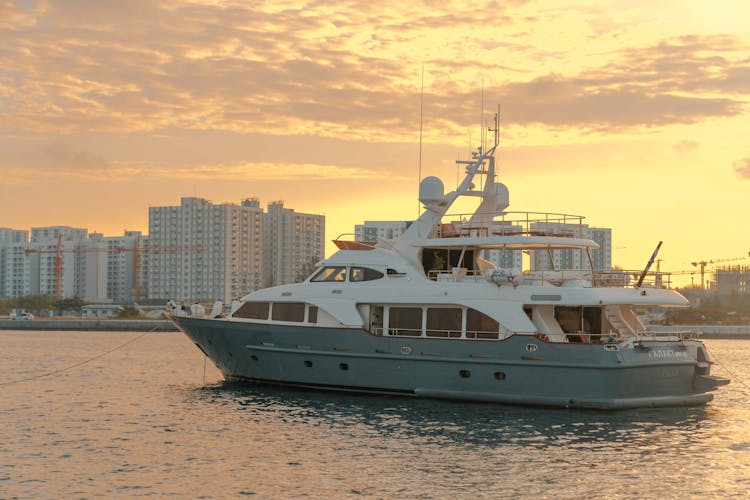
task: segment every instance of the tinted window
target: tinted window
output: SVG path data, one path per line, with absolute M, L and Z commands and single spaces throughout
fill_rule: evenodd
M 421 336 L 422 328 L 422 308 L 415 308 L 393 307 L 389 309 L 389 335 Z
M 480 312 L 473 309 L 467 309 L 467 321 L 466 334 L 467 338 L 488 339 L 498 339 L 499 323 L 488 316 Z
M 260 319 L 264 320 L 268 319 L 269 309 L 269 302 L 245 302 L 240 308 L 233 313 L 233 317 L 256 319 Z
M 373 269 L 360 267 L 352 267 L 350 270 L 350 281 L 354 282 L 363 281 L 368 281 L 380 279 L 384 276 L 382 272 Z
M 272 310 L 272 319 L 277 321 L 304 322 L 305 304 L 303 303 L 290 303 L 274 302 Z
M 426 321 L 427 325 L 426 335 L 433 337 L 451 337 L 455 338 L 461 336 L 462 324 L 462 310 L 459 308 L 428 308 Z
M 316 282 L 341 282 L 346 280 L 346 267 L 340 266 L 334 266 L 332 267 L 325 267 L 312 278 L 311 281 Z
M 318 310 L 317 306 L 311 306 L 313 305 L 309 306 L 308 315 L 308 323 L 317 323 L 317 318 Z

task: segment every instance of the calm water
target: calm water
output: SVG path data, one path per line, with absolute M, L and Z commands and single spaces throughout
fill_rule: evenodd
M 715 400 L 705 408 L 624 411 L 616 413 L 539 409 L 239 386 L 222 383 L 217 369 L 205 365 L 200 352 L 181 334 L 151 333 L 118 350 L 76 368 L 50 377 L 0 386 L 0 498 L 69 498 L 155 496 L 196 497 L 323 498 L 357 497 L 394 498 L 625 497 L 672 498 L 701 495 L 746 497 L 750 491 L 750 391 L 737 382 L 718 392 Z M 0 331 L 0 383 L 61 369 L 100 354 L 140 335 L 136 333 L 24 332 Z M 716 358 L 750 386 L 750 341 L 715 340 L 706 342 Z M 713 373 L 727 375 L 719 365 Z

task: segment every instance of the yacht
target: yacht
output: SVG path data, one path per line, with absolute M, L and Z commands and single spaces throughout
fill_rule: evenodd
M 233 302 L 226 312 L 219 302 L 208 314 L 200 307 L 171 309 L 171 319 L 219 369 L 227 380 L 277 384 L 309 388 L 496 403 L 596 409 L 702 405 L 713 399 L 712 391 L 730 380 L 710 375 L 711 362 L 707 349 L 694 333 L 650 334 L 633 311 L 653 307 L 687 307 L 685 297 L 661 284 L 646 268 L 636 282 L 627 271 L 595 271 L 594 257 L 598 244 L 589 239 L 582 216 L 509 211 L 509 190 L 497 180 L 495 154 L 500 140 L 496 115 L 491 148 L 478 148 L 464 164 L 466 178 L 448 194 L 439 178 L 427 177 L 419 185 L 419 199 L 425 210 L 397 239 L 366 243 L 335 240 L 339 250 L 321 263 L 305 281 L 255 291 Z M 448 212 L 459 197 L 474 197 L 479 205 L 472 214 L 452 215 Z M 560 269 L 557 264 L 566 259 L 583 264 L 580 270 Z M 483 179 L 480 190 L 474 183 Z

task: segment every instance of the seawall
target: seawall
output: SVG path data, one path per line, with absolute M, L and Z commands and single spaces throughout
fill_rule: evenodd
M 750 325 L 724 325 L 720 326 L 704 325 L 672 325 L 668 326 L 648 326 L 647 331 L 659 334 L 667 334 L 688 331 L 701 333 L 700 338 L 707 339 L 750 339 Z
M 97 319 L 36 319 L 34 320 L 0 320 L 0 330 L 43 330 L 66 331 L 151 331 L 174 332 L 179 331 L 169 320 L 119 320 Z

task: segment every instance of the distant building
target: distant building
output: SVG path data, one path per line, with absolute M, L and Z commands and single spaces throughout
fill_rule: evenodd
M 98 233 L 89 234 L 87 229 L 62 226 L 31 228 L 31 242 L 27 231 L 0 228 L 0 297 L 14 297 L 36 294 L 65 297 L 79 297 L 86 301 L 102 303 L 139 301 L 143 299 L 220 300 L 226 302 L 268 285 L 295 282 L 324 256 L 325 216 L 298 213 L 279 202 L 270 203 L 265 215 L 257 199 L 247 199 L 238 204 L 214 204 L 202 198 L 185 197 L 179 206 L 149 207 L 149 237 L 137 231 L 126 231 L 122 236 L 108 237 Z
M 325 217 L 321 215 L 299 213 L 283 206 L 283 201 L 269 202 L 267 213 L 263 214 L 263 252 L 264 256 L 263 277 L 263 286 L 270 286 L 296 282 L 307 277 L 306 275 L 310 268 L 324 257 L 325 229 Z
M 0 243 L 0 297 L 18 297 L 32 294 L 31 293 L 30 258 L 26 252 L 29 247 L 29 243 Z
M 257 200 L 246 200 L 241 205 L 229 204 L 214 204 L 202 198 L 183 197 L 179 206 L 149 207 L 149 238 L 145 253 L 147 262 L 146 294 L 149 299 L 214 300 L 231 301 L 232 297 L 243 295 L 259 287 L 261 274 L 261 233 L 262 213 Z
M 590 238 L 598 244 L 600 248 L 596 250 L 592 250 L 592 257 L 594 265 L 594 269 L 599 270 L 612 270 L 612 232 L 611 228 L 591 228 L 590 229 Z
M 746 294 L 750 293 L 750 266 L 728 266 L 717 268 L 715 272 L 715 280 L 714 285 L 716 294 L 720 296 L 728 296 L 734 294 Z
M 561 235 L 582 239 L 590 239 L 599 244 L 600 248 L 591 251 L 594 269 L 600 271 L 607 271 L 612 269 L 611 243 L 612 245 L 611 228 L 592 228 L 585 224 L 573 224 L 536 222 L 530 224 L 530 229 L 533 233 Z M 551 270 L 553 262 L 555 270 L 573 270 L 590 269 L 591 265 L 585 251 L 576 249 L 554 249 L 549 252 L 545 250 L 535 250 L 531 252 L 531 270 Z
M 411 221 L 365 221 L 363 224 L 355 225 L 355 240 L 361 242 L 376 242 L 380 239 L 391 240 L 400 236 L 412 223 Z
M 0 228 L 0 297 L 17 297 L 30 294 L 31 287 L 29 258 L 27 254 L 29 231 L 6 228 Z
M 25 230 L 16 230 L 8 228 L 0 228 L 0 244 L 7 243 L 27 243 L 29 236 L 29 232 Z
M 86 241 L 77 243 L 76 252 L 76 280 L 75 295 L 89 302 L 130 302 L 137 301 L 144 297 L 143 255 L 145 240 L 140 231 L 125 231 L 122 237 L 106 237 L 98 233 L 92 233 Z
M 31 228 L 31 242 L 36 243 L 52 241 L 57 241 L 61 235 L 63 241 L 86 241 L 88 234 L 88 230 L 81 228 L 75 228 L 68 226 L 52 226 L 48 227 Z
M 523 254 L 521 250 L 483 250 L 484 257 L 498 268 L 515 270 L 519 271 L 523 269 Z M 489 228 L 489 234 L 496 235 L 500 235 L 517 234 L 523 232 L 523 226 L 506 222 L 494 222 Z

